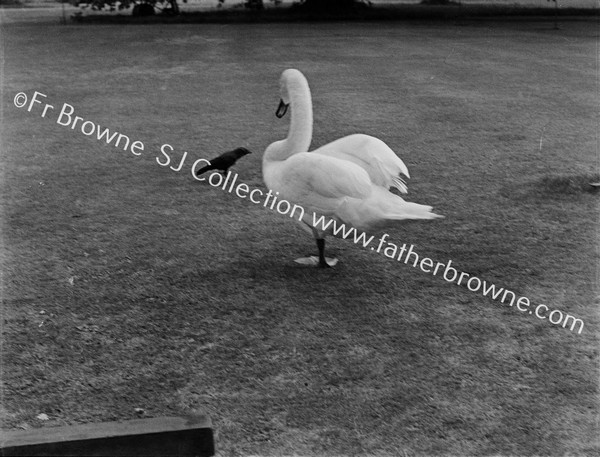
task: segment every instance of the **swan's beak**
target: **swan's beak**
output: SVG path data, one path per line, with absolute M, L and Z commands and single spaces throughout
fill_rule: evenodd
M 282 101 L 281 99 L 278 107 L 276 111 L 276 115 L 278 118 L 282 118 L 286 113 L 289 106 L 289 104 L 284 103 L 283 99 Z

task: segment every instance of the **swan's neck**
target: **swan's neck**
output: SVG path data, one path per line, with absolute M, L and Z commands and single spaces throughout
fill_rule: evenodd
M 289 88 L 291 121 L 287 138 L 281 141 L 274 143 L 268 147 L 264 157 L 264 161 L 281 161 L 285 160 L 295 153 L 304 152 L 308 152 L 312 137 L 312 126 L 313 122 L 312 113 L 312 104 L 310 92 L 308 85 L 305 81 L 296 81 L 293 87 Z
M 290 126 L 287 138 L 285 141 L 285 148 L 292 154 L 300 152 L 308 152 L 312 137 L 312 128 L 313 124 L 311 95 L 307 84 L 299 87 L 294 91 L 290 93 L 290 99 L 291 117 Z

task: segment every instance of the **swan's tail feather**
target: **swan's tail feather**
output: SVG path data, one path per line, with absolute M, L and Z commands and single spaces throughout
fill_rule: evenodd
M 411 202 L 407 202 L 400 197 L 382 188 L 380 193 L 385 193 L 385 198 L 376 195 L 369 199 L 361 201 L 358 205 L 351 201 L 337 209 L 336 215 L 339 219 L 352 226 L 364 231 L 369 231 L 373 229 L 381 229 L 394 226 L 399 223 L 404 223 L 414 220 L 432 220 L 445 217 L 434 212 L 431 206 Z
M 404 202 L 397 210 L 387 212 L 384 216 L 384 218 L 391 221 L 414 220 L 426 220 L 442 218 L 444 217 L 433 212 L 433 207 L 426 205 L 408 202 Z
M 407 186 L 404 180 L 399 176 L 397 176 L 393 178 L 393 187 L 397 188 L 401 193 L 406 194 L 408 193 Z
M 432 212 L 433 207 L 428 205 L 405 201 L 402 197 L 393 194 L 382 188 L 375 188 L 371 199 L 365 201 L 367 208 L 375 211 L 374 216 L 379 219 L 391 221 L 414 220 L 426 220 L 444 217 Z

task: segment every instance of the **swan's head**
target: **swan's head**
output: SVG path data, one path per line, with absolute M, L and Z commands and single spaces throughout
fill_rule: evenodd
M 275 115 L 279 118 L 284 116 L 294 97 L 310 97 L 310 93 L 307 81 L 303 74 L 299 71 L 295 69 L 288 69 L 282 72 L 280 80 L 280 93 L 281 99 Z

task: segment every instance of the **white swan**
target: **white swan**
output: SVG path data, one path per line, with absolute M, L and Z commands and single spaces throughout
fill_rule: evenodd
M 402 194 L 408 191 L 400 175 L 410 176 L 407 167 L 384 142 L 374 137 L 362 134 L 355 134 L 341 138 L 308 153 L 312 137 L 312 104 L 309 86 L 302 73 L 294 68 L 283 71 L 280 81 L 281 99 L 276 115 L 281 118 L 291 105 L 291 122 L 287 138 L 270 144 L 264 152 L 262 169 L 264 182 L 272 192 L 280 192 L 278 196 L 305 209 L 302 225 L 312 233 L 316 240 L 319 251 L 318 259 L 313 257 L 312 263 L 322 267 L 334 266 L 337 260 L 326 258 L 324 254 L 325 238 L 332 231 L 313 226 L 313 212 L 318 216 L 323 215 L 333 219 L 339 224 L 343 223 L 365 232 L 377 230 L 406 219 L 431 219 L 442 217 L 431 212 L 432 207 L 408 202 L 388 190 L 395 186 Z M 306 258 L 296 260 L 301 263 L 310 263 Z

